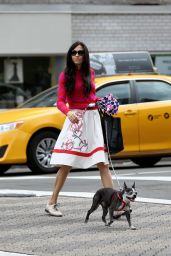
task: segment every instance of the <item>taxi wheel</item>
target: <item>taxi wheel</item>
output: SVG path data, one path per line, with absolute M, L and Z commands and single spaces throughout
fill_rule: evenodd
M 130 159 L 133 160 L 131 161 L 138 165 L 142 167 L 151 167 L 161 160 L 161 157 L 143 157 L 139 158 L 134 158 Z
M 0 172 L 1 174 L 6 172 L 11 166 L 12 165 L 6 164 L 0 164 Z
M 50 166 L 51 153 L 54 148 L 56 142 L 57 136 L 58 138 L 58 133 L 54 131 L 42 131 L 34 136 L 31 140 L 28 146 L 27 151 L 27 164 L 31 171 L 35 173 L 52 173 L 57 171 L 57 168 L 51 165 Z

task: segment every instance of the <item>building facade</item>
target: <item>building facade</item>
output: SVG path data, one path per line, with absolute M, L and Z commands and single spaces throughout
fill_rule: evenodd
M 57 83 L 59 73 L 64 67 L 66 53 L 71 43 L 77 40 L 84 41 L 91 52 L 149 51 L 160 73 L 171 75 L 171 32 L 170 28 L 171 20 L 171 0 L 127 0 L 118 1 L 116 0 L 83 0 L 79 1 L 71 0 L 66 1 L 58 0 L 0 0 L 0 33 L 1 37 L 0 54 L 0 83 L 5 85 L 9 83 L 24 90 L 29 97 Z

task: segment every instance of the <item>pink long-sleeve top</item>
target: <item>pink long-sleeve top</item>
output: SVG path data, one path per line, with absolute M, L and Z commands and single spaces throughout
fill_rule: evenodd
M 91 90 L 88 96 L 85 96 L 84 93 L 83 81 L 79 70 L 76 71 L 76 75 L 74 93 L 73 91 L 72 96 L 68 96 L 66 92 L 65 85 L 65 76 L 64 71 L 60 74 L 58 82 L 58 92 L 57 105 L 58 109 L 66 115 L 67 115 L 68 111 L 72 109 L 84 109 L 89 105 L 87 104 L 96 102 L 97 99 L 95 89 L 95 84 L 94 80 L 95 78 L 95 74 L 94 70 L 91 69 L 90 71 L 91 79 Z M 68 106 L 67 104 L 68 102 Z

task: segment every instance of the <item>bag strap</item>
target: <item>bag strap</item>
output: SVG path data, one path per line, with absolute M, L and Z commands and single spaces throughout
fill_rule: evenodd
M 108 141 L 107 126 L 106 121 L 105 123 L 105 129 L 106 141 L 108 153 L 109 161 L 110 164 L 113 172 L 117 181 L 119 189 L 122 190 L 122 188 L 119 181 L 117 177 L 117 175 L 112 162 L 111 157 L 109 150 Z

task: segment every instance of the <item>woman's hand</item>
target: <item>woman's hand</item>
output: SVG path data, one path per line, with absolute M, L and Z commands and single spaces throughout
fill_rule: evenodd
M 73 111 L 69 111 L 67 114 L 67 116 L 72 123 L 78 123 L 79 121 L 78 117 L 76 115 Z

